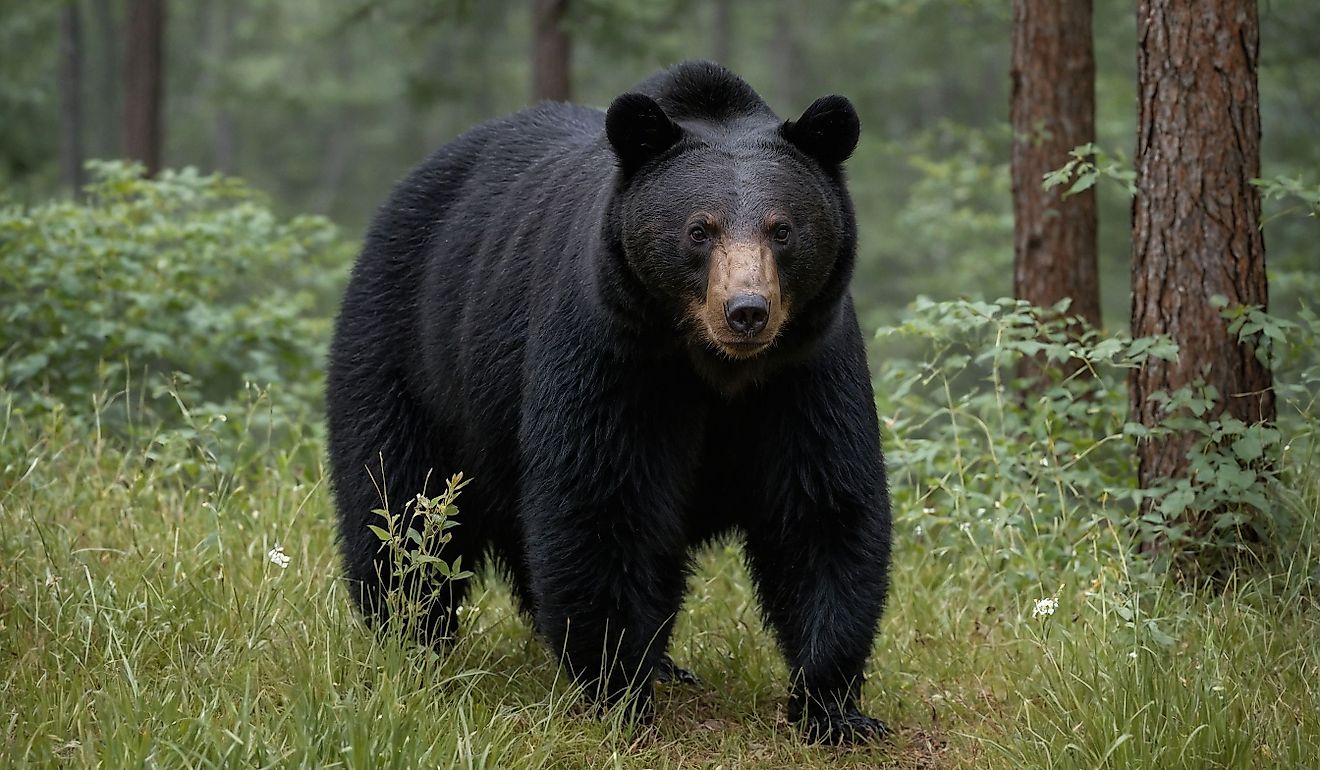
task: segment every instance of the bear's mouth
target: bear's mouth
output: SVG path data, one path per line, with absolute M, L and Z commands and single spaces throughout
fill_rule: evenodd
M 743 341 L 732 341 L 714 340 L 714 347 L 720 352 L 731 358 L 738 359 L 745 359 L 754 357 L 767 349 L 771 346 L 772 341 L 747 340 Z

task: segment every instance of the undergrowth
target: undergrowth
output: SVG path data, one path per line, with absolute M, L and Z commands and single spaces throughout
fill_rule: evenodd
M 462 612 L 458 640 L 442 655 L 392 634 L 371 634 L 356 617 L 340 580 L 319 432 L 281 413 L 261 390 L 250 389 L 220 415 L 190 409 L 179 394 L 179 414 L 127 434 L 98 430 L 97 415 L 4 397 L 0 437 L 0 755 L 4 766 L 688 768 L 741 767 L 1305 767 L 1320 750 L 1320 626 L 1314 576 L 1320 499 L 1313 404 L 1282 382 L 1293 411 L 1280 421 L 1280 462 L 1263 493 L 1290 516 L 1292 535 L 1217 592 L 1183 589 L 1133 546 L 1141 538 L 1130 453 L 1115 373 L 1143 355 L 1165 354 L 1160 342 L 1092 339 L 1076 351 L 1098 376 L 1055 384 L 1017 400 L 1006 347 L 1036 344 L 1042 331 L 1012 304 L 919 305 L 901 330 L 921 351 L 920 364 L 891 363 L 879 381 L 896 515 L 896 550 L 890 603 L 868 675 L 863 707 L 896 727 L 896 737 L 878 746 L 843 749 L 805 745 L 785 718 L 786 670 L 764 628 L 734 541 L 701 553 L 670 651 L 702 684 L 660 687 L 657 723 L 646 729 L 589 709 L 518 613 L 498 577 L 478 574 L 476 590 Z M 435 516 L 423 542 L 462 522 L 462 497 L 453 490 L 415 503 Z M 101 410 L 116 409 L 127 396 L 102 387 Z M 258 413 L 275 429 L 234 431 Z M 410 559 L 400 540 L 401 567 L 440 568 Z

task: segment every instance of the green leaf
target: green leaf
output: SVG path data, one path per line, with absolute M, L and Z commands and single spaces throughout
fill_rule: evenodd
M 1097 172 L 1089 171 L 1079 175 L 1077 179 L 1064 195 L 1066 197 L 1078 194 L 1094 186 L 1098 176 Z
M 1263 448 L 1261 440 L 1258 434 L 1254 433 L 1247 433 L 1236 440 L 1232 445 L 1232 451 L 1239 459 L 1248 462 L 1256 460 L 1263 456 Z

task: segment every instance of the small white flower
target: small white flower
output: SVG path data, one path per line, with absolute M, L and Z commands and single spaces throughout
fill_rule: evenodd
M 977 510 L 977 514 L 983 516 L 986 512 L 987 509 L 984 507 L 979 507 Z
M 1050 597 L 1037 600 L 1032 613 L 1032 617 L 1041 617 L 1052 616 L 1056 611 L 1058 607 L 1058 601 L 1057 597 Z
M 1049 463 L 1048 458 L 1044 457 L 1043 456 L 1040 460 L 1040 465 L 1044 467 L 1048 467 Z
M 1128 654 L 1129 659 L 1135 659 L 1138 657 L 1138 653 L 1135 651 L 1133 651 Z
M 971 533 L 971 524 L 968 522 L 963 522 L 959 524 L 959 530 L 964 533 Z
M 936 513 L 936 509 L 932 507 L 926 507 L 922 509 L 922 513 L 928 515 Z
M 283 546 L 277 543 L 268 553 L 267 557 L 270 562 L 278 566 L 282 569 L 287 569 L 291 560 L 290 556 L 285 553 Z
M 920 525 L 916 525 L 914 528 L 913 533 L 916 537 L 921 538 L 924 534 L 924 528 Z

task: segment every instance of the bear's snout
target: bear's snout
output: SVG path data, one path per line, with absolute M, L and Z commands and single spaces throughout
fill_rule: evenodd
M 743 293 L 730 298 L 725 304 L 725 317 L 728 327 L 737 334 L 747 336 L 759 334 L 766 326 L 769 316 L 769 303 L 766 297 L 759 294 Z
M 705 296 L 692 304 L 691 311 L 699 334 L 705 343 L 733 358 L 747 358 L 762 352 L 772 344 L 787 318 L 788 309 L 781 291 L 779 274 L 772 251 L 767 244 L 752 242 L 719 242 L 712 251 Z

